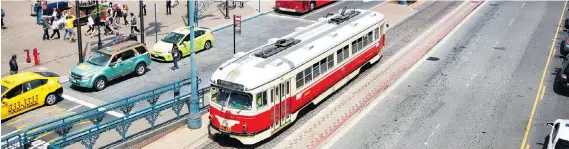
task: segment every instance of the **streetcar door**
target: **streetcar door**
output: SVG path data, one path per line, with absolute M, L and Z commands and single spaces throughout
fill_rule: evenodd
M 281 110 L 280 105 L 281 107 L 280 98 L 280 85 L 278 85 L 273 89 L 275 90 L 273 106 L 273 123 L 275 126 L 275 128 L 277 128 L 279 127 L 281 122 L 280 121 L 281 117 L 280 119 L 281 112 L 279 111 Z
M 283 105 L 285 106 L 283 112 L 284 110 L 284 114 L 283 119 L 285 123 L 286 123 L 290 122 L 291 106 L 291 104 L 292 100 L 287 100 L 290 96 L 290 79 L 288 80 L 286 80 L 284 84 L 284 93 L 282 99 L 284 103 Z

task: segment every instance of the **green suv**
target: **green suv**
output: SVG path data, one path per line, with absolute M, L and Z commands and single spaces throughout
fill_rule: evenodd
M 69 77 L 69 81 L 72 85 L 87 88 L 92 88 L 98 91 L 102 90 L 107 87 L 108 81 L 133 73 L 138 76 L 142 75 L 146 72 L 146 68 L 151 62 L 150 55 L 145 45 L 135 41 L 126 41 L 100 50 L 96 52 L 86 61 L 72 68 Z

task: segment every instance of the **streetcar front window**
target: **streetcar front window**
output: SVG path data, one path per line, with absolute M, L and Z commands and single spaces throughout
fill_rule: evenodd
M 228 107 L 232 109 L 243 110 L 251 110 L 252 108 L 253 101 L 251 96 L 245 93 L 238 92 L 229 90 L 225 90 L 220 88 L 214 87 L 213 86 L 211 91 L 212 95 L 211 101 L 218 104 L 223 107 Z

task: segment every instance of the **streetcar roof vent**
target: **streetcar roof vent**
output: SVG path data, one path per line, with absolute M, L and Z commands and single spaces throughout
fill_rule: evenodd
M 361 12 L 353 10 L 348 12 L 346 12 L 347 7 L 346 7 L 344 8 L 343 8 L 339 16 L 334 17 L 329 20 L 329 23 L 340 24 L 360 14 Z
M 275 43 L 264 46 L 260 49 L 260 51 L 254 54 L 255 56 L 263 58 L 267 58 L 280 52 L 285 50 L 290 47 L 301 42 L 301 40 L 290 38 L 286 39 L 281 39 L 276 41 Z

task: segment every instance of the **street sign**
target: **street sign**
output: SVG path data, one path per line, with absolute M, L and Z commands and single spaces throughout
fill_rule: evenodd
M 234 20 L 235 30 L 236 34 L 241 34 L 241 17 L 240 15 L 236 15 L 234 16 Z

